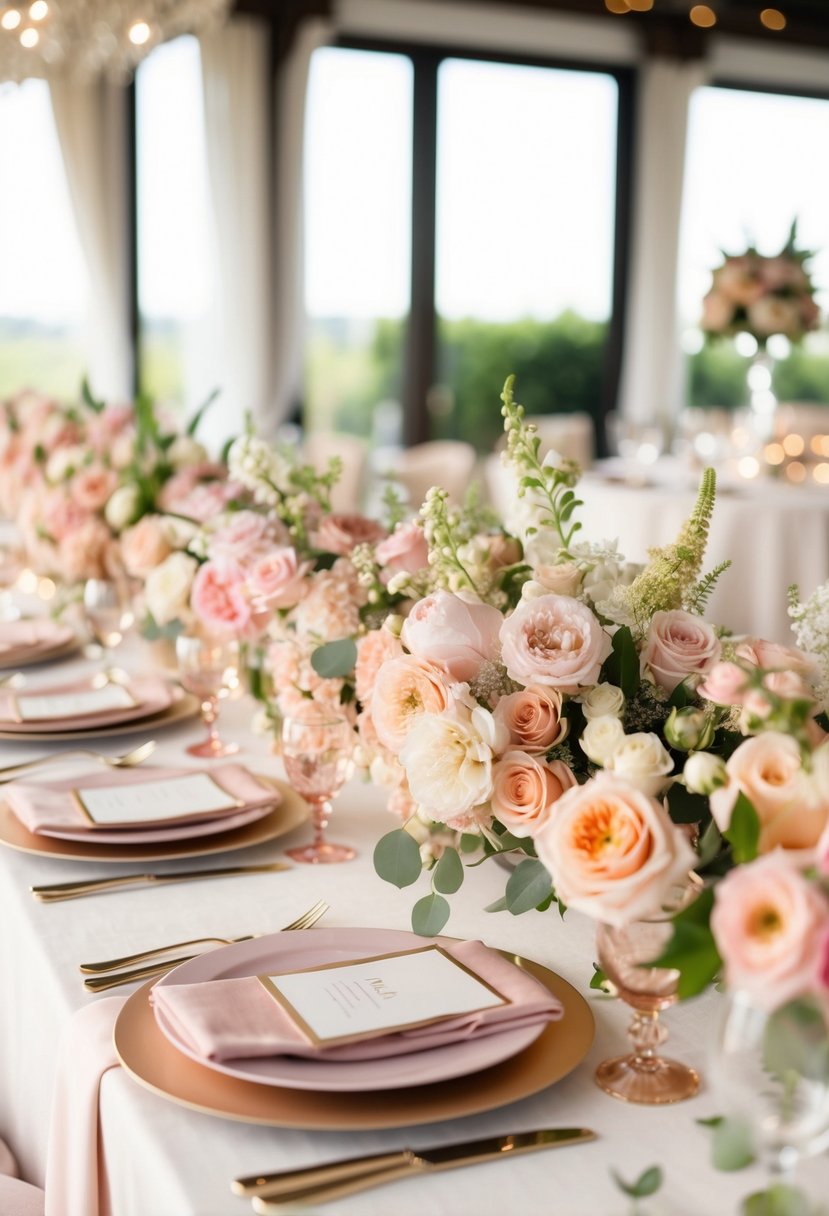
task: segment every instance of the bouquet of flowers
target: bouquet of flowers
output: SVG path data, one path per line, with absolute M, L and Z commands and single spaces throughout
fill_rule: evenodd
M 792 341 L 798 341 L 819 325 L 820 312 L 814 297 L 814 287 L 805 265 L 812 253 L 796 248 L 796 220 L 783 249 L 775 256 L 761 256 L 753 246 L 740 255 L 723 254 L 723 263 L 713 271 L 712 285 L 704 299 L 701 326 L 705 334 L 711 337 L 732 336 L 742 332 L 750 333 L 762 348 L 772 334 L 783 334 Z

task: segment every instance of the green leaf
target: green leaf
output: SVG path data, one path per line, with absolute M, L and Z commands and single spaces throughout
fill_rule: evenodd
M 675 688 L 668 699 L 668 705 L 672 707 L 681 708 L 687 707 L 692 701 L 692 697 L 689 692 L 684 683 L 680 682 Z
M 640 685 L 640 670 L 639 659 L 632 633 L 628 626 L 621 626 L 614 635 L 612 641 L 613 652 L 606 662 L 604 668 L 604 679 L 608 682 L 615 684 L 621 688 L 627 699 L 634 697 Z
M 549 873 L 541 862 L 535 859 L 527 859 L 519 864 L 509 878 L 506 888 L 506 900 L 509 911 L 515 916 L 536 907 L 552 894 L 552 881 Z
M 105 407 L 105 402 L 97 399 L 93 396 L 88 378 L 85 374 L 82 380 L 81 385 L 81 395 L 84 402 L 94 413 L 101 413 Z
M 605 972 L 594 962 L 593 967 L 594 972 L 589 984 L 590 990 L 596 990 L 607 993 L 609 989 L 610 982 Z
M 507 901 L 504 895 L 497 900 L 490 904 L 484 907 L 484 911 L 490 913 L 500 912 L 507 910 Z
M 719 854 L 722 848 L 722 836 L 713 817 L 699 840 L 698 847 L 699 860 L 698 865 L 701 869 L 711 863 Z
M 445 894 L 452 894 L 458 890 L 464 881 L 464 869 L 457 850 L 451 847 L 446 847 L 441 855 L 433 872 L 432 878 L 434 889 Z
M 765 1069 L 776 1079 L 783 1082 L 791 1101 L 796 1100 L 795 1088 L 804 1078 L 822 1085 L 829 1085 L 829 1041 L 823 1014 L 819 1007 L 809 999 L 799 999 L 787 1003 L 773 1012 L 766 1023 L 763 1041 L 763 1061 Z M 784 1093 L 781 1097 L 781 1103 L 787 1097 Z
M 690 906 L 673 918 L 673 936 L 659 956 L 647 965 L 652 967 L 673 968 L 680 971 L 678 986 L 678 996 L 683 999 L 696 995 L 703 991 L 719 972 L 722 964 L 709 924 L 709 919 L 713 901 L 713 890 L 707 887 Z
M 481 845 L 481 837 L 475 833 L 463 833 L 460 838 L 459 847 L 461 852 L 467 853 L 476 852 Z
M 375 869 L 379 877 L 401 889 L 414 883 L 422 872 L 422 863 L 419 847 L 413 837 L 403 829 L 396 829 L 383 836 L 375 847 L 373 858 Z
M 783 1183 L 776 1183 L 766 1191 L 756 1192 L 747 1197 L 741 1205 L 740 1216 L 819 1216 L 819 1212 L 813 1208 L 808 1196 L 800 1190 Z
M 413 907 L 411 920 L 413 931 L 420 936 L 432 937 L 438 935 L 446 924 L 450 914 L 450 905 L 441 895 L 433 893 L 418 901 Z
M 626 1183 L 615 1170 L 610 1170 L 616 1184 L 623 1193 L 634 1199 L 644 1198 L 654 1194 L 659 1190 L 663 1181 L 663 1174 L 660 1166 L 652 1166 L 645 1170 L 634 1183 Z
M 697 823 L 707 815 L 709 807 L 707 798 L 701 795 L 689 792 L 684 785 L 677 781 L 672 784 L 667 794 L 668 808 L 670 817 L 673 822 L 679 824 Z
M 732 1117 L 720 1119 L 713 1128 L 712 1153 L 712 1162 L 715 1167 L 723 1171 L 732 1172 L 745 1168 L 753 1162 L 755 1158 L 753 1135 L 750 1125 L 744 1120 Z
M 703 1127 L 714 1128 L 718 1127 L 724 1120 L 724 1116 L 713 1116 L 708 1118 L 701 1118 L 694 1120 L 698 1125 Z
M 312 667 L 319 676 L 326 679 L 344 677 L 353 671 L 357 657 L 357 647 L 353 638 L 342 638 L 325 644 L 319 647 L 312 653 L 311 660 Z
M 220 394 L 221 390 L 217 387 L 212 391 L 204 402 L 191 417 L 186 428 L 186 435 L 190 438 L 195 436 L 202 419 L 209 408 Z
M 732 854 L 735 862 L 741 865 L 756 859 L 760 832 L 760 821 L 755 809 L 744 793 L 739 792 L 732 813 L 729 828 L 722 833 L 732 846 Z

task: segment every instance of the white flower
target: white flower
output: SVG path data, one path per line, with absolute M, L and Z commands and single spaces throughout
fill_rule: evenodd
M 621 688 L 608 683 L 600 683 L 582 694 L 580 698 L 585 718 L 588 722 L 598 717 L 609 715 L 620 718 L 624 712 L 625 698 Z
M 109 498 L 104 509 L 105 520 L 115 532 L 120 532 L 136 520 L 140 509 L 140 495 L 138 489 L 135 485 L 128 484 L 118 487 Z
M 606 766 L 625 739 L 624 729 L 618 717 L 606 714 L 589 720 L 580 740 L 582 749 L 592 762 L 601 766 Z
M 429 811 L 434 818 L 451 826 L 465 827 L 473 809 L 487 802 L 492 791 L 492 749 L 479 733 L 473 713 L 466 715 L 460 710 L 456 713 L 438 715 L 424 714 L 417 718 L 409 731 L 400 753 L 400 759 L 405 768 L 412 797 Z
M 691 792 L 708 796 L 716 789 L 728 784 L 728 774 L 725 763 L 722 758 L 711 753 L 705 752 L 696 752 L 688 757 L 683 770 L 683 777 L 686 788 Z
M 638 732 L 625 736 L 623 741 L 616 749 L 606 765 L 616 775 L 625 779 L 644 793 L 654 797 L 661 793 L 666 783 L 665 778 L 673 767 L 673 760 L 656 734 L 649 732 Z
M 49 482 L 55 484 L 67 479 L 71 474 L 83 465 L 86 451 L 81 445 L 72 445 L 65 447 L 59 447 L 53 451 L 47 462 L 46 469 L 46 477 Z
M 170 516 L 161 516 L 161 525 L 165 538 L 170 546 L 175 549 L 182 549 L 187 548 L 200 532 L 199 525 L 193 521 L 182 517 Z
M 163 626 L 180 616 L 186 610 L 193 580 L 198 564 L 194 558 L 182 552 L 175 552 L 168 557 L 148 575 L 145 584 L 145 604 L 157 625 Z
M 173 467 L 177 470 L 191 465 L 196 465 L 207 461 L 208 455 L 206 447 L 189 435 L 181 435 L 176 438 L 167 451 L 167 456 Z
M 121 433 L 114 438 L 109 449 L 110 462 L 115 469 L 122 470 L 128 467 L 132 462 L 135 456 L 135 436 L 129 431 Z

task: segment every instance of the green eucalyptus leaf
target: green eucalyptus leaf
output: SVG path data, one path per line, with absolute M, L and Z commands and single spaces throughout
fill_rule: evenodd
M 728 829 L 722 834 L 731 845 L 734 861 L 739 864 L 744 864 L 756 859 L 760 832 L 760 820 L 754 807 L 744 793 L 740 792 L 735 802 Z
M 506 897 L 502 896 L 497 900 L 490 904 L 484 907 L 484 911 L 490 913 L 500 912 L 507 910 L 507 904 Z
M 464 853 L 469 853 L 477 851 L 481 846 L 481 837 L 475 833 L 463 833 L 460 838 L 459 847 L 460 851 Z
M 823 1013 L 816 1004 L 806 999 L 800 999 L 785 1004 L 770 1015 L 766 1024 L 763 1041 L 763 1061 L 765 1069 L 778 1081 L 782 1081 L 791 1097 L 796 1096 L 792 1092 L 803 1078 L 825 1085 L 829 1083 L 829 1038 Z
M 341 678 L 353 672 L 357 657 L 357 647 L 353 638 L 342 638 L 325 644 L 319 647 L 312 653 L 311 662 L 314 671 L 323 678 Z
M 767 1190 L 754 1193 L 746 1198 L 741 1205 L 740 1216 L 820 1216 L 813 1208 L 807 1195 L 800 1190 L 783 1183 L 777 1183 Z
M 401 889 L 414 883 L 420 876 L 422 869 L 422 862 L 419 847 L 413 837 L 403 829 L 395 829 L 382 837 L 375 847 L 373 858 L 375 869 L 379 877 Z
M 712 1152 L 712 1162 L 715 1167 L 723 1171 L 731 1172 L 746 1168 L 755 1160 L 754 1137 L 750 1126 L 745 1120 L 729 1117 L 721 1120 L 713 1129 Z
M 432 878 L 434 890 L 447 894 L 452 894 L 458 890 L 464 881 L 464 868 L 457 850 L 451 847 L 446 847 L 442 853 L 433 872 Z
M 519 864 L 509 878 L 506 888 L 507 907 L 514 916 L 535 908 L 550 896 L 552 889 L 552 881 L 549 873 L 541 862 L 535 859 L 527 859 Z
M 92 393 L 88 378 L 85 374 L 82 380 L 81 385 L 81 395 L 84 402 L 94 413 L 101 413 L 105 407 L 105 401 L 96 399 Z
M 705 867 L 718 856 L 722 848 L 722 836 L 713 817 L 699 840 L 698 848 L 699 860 L 698 864 L 699 868 Z
M 441 895 L 433 893 L 419 900 L 413 907 L 411 920 L 413 931 L 420 936 L 431 937 L 438 935 L 444 927 L 450 915 L 450 905 Z
M 660 955 L 647 965 L 654 967 L 673 968 L 679 970 L 678 994 L 681 1000 L 699 994 L 708 986 L 718 973 L 722 964 L 709 924 L 710 913 L 713 905 L 713 889 L 707 888 L 684 910 L 673 918 L 673 935 Z
M 634 1199 L 644 1198 L 656 1193 L 662 1185 L 663 1179 L 663 1174 L 660 1166 L 652 1166 L 647 1169 L 632 1183 L 625 1182 L 615 1170 L 610 1171 L 616 1184 L 623 1193 Z

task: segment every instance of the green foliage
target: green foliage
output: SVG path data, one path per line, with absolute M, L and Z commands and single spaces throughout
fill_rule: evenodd
M 528 858 L 517 866 L 508 880 L 505 893 L 507 908 L 514 916 L 539 906 L 552 895 L 552 883 L 549 873 L 541 862 L 536 859 Z
M 731 845 L 734 861 L 740 865 L 756 859 L 760 832 L 760 822 L 756 811 L 747 797 L 740 791 L 735 802 L 728 829 L 722 834 Z
M 829 1084 L 829 1041 L 822 1011 L 812 1001 L 802 999 L 789 1002 L 771 1013 L 765 1028 L 763 1044 L 763 1065 L 771 1075 L 783 1083 L 786 1091 L 782 1099 L 794 1098 L 793 1089 L 803 1077 L 824 1085 Z
M 435 891 L 445 894 L 453 894 L 459 889 L 464 880 L 464 868 L 457 850 L 448 846 L 443 851 L 432 873 L 432 882 Z
M 210 407 L 220 394 L 220 389 L 215 388 L 208 396 L 201 406 L 196 410 L 189 420 L 186 427 L 185 434 L 190 437 L 194 437 L 196 434 L 204 416 Z
M 696 995 L 703 991 L 719 972 L 722 964 L 710 927 L 710 914 L 713 904 L 713 890 L 707 887 L 688 907 L 674 917 L 672 924 L 673 935 L 661 954 L 648 965 L 654 967 L 674 968 L 679 971 L 678 994 L 681 1000 Z
M 630 1198 L 637 1199 L 648 1197 L 656 1193 L 663 1184 L 663 1171 L 658 1165 L 647 1168 L 633 1183 L 626 1183 L 615 1170 L 611 1170 L 612 1177 L 620 1190 Z
M 797 1188 L 784 1183 L 776 1183 L 766 1190 L 753 1193 L 742 1202 L 739 1216 L 826 1216 L 826 1207 L 814 1208 L 806 1194 Z
M 750 1125 L 744 1120 L 732 1117 L 724 1118 L 707 1121 L 713 1132 L 711 1148 L 712 1162 L 715 1168 L 728 1172 L 740 1170 L 752 1164 L 755 1159 L 754 1139 Z
M 670 817 L 674 823 L 681 824 L 697 823 L 706 818 L 708 814 L 708 800 L 704 796 L 690 792 L 679 782 L 675 782 L 668 790 L 667 798 Z
M 311 656 L 311 663 L 315 672 L 322 678 L 341 678 L 347 676 L 353 671 L 357 657 L 357 649 L 355 641 L 351 638 L 342 638 L 324 644 L 316 648 Z
M 433 893 L 418 901 L 413 907 L 411 920 L 413 931 L 420 936 L 433 937 L 440 933 L 449 918 L 450 912 L 450 905 L 441 895 Z
M 639 688 L 641 680 L 639 659 L 631 631 L 627 626 L 621 626 L 614 635 L 612 641 L 612 653 L 605 662 L 602 679 L 621 688 L 627 701 L 634 697 Z
M 416 882 L 422 872 L 422 863 L 419 847 L 413 837 L 403 829 L 396 829 L 386 834 L 380 839 L 375 847 L 373 858 L 374 867 L 379 877 L 401 889 Z

